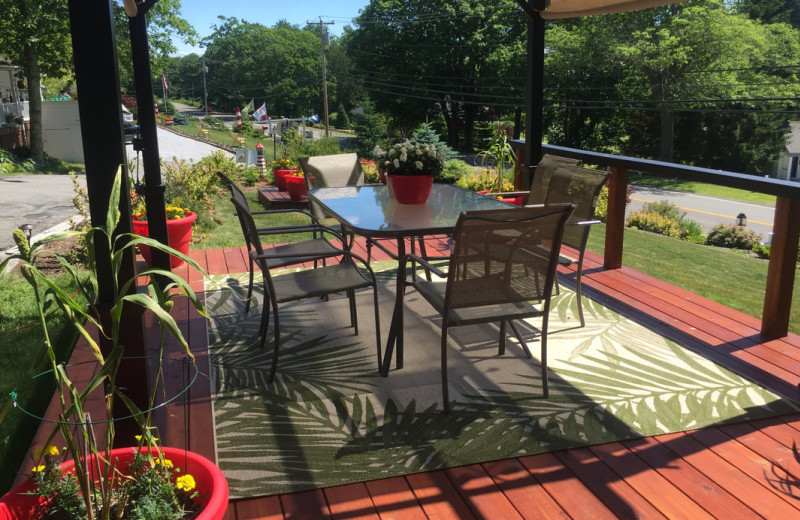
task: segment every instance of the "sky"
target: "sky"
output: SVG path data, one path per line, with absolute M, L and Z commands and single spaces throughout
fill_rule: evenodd
M 351 20 L 358 15 L 358 10 L 369 4 L 369 0 L 232 0 L 225 2 L 217 0 L 182 0 L 181 16 L 194 26 L 200 38 L 210 35 L 212 31 L 211 26 L 219 23 L 218 16 L 231 17 L 245 20 L 250 23 L 258 23 L 270 27 L 283 18 L 293 25 L 304 26 L 307 21 L 318 21 L 321 16 L 323 22 L 333 22 L 335 24 L 327 26 L 332 35 L 340 35 L 345 25 L 352 25 Z M 176 55 L 182 56 L 193 52 L 202 55 L 204 51 L 201 47 L 193 47 L 178 40 L 173 41 L 178 50 Z

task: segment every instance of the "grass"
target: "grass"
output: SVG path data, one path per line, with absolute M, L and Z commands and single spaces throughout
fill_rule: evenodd
M 202 137 L 203 140 L 212 142 L 234 148 L 240 148 L 255 149 L 259 141 L 263 146 L 264 155 L 267 165 L 274 160 L 274 158 L 272 138 L 267 137 L 259 138 L 246 134 L 235 134 L 239 137 L 245 137 L 246 141 L 245 146 L 239 145 L 234 143 L 231 130 L 218 130 L 207 128 L 208 132 L 207 136 Z M 201 138 L 200 133 L 197 127 L 198 121 L 193 121 L 186 125 L 173 125 L 171 128 L 176 131 L 189 136 Z M 283 152 L 282 144 L 276 147 L 279 155 Z
M 744 201 L 759 204 L 771 206 L 775 205 L 776 197 L 771 195 L 743 190 L 729 187 L 671 178 L 660 177 L 631 171 L 629 174 L 629 183 L 652 187 L 668 189 L 727 199 Z
M 65 162 L 45 154 L 45 160 L 43 164 L 38 164 L 32 161 L 29 157 L 19 156 L 15 153 L 0 149 L 0 176 L 43 174 L 67 174 L 71 172 L 80 172 L 85 170 L 85 165 L 82 163 L 73 163 Z
M 11 406 L 10 392 L 16 392 L 20 407 L 37 416 L 42 416 L 55 389 L 52 377 L 31 378 L 36 374 L 49 370 L 50 366 L 42 339 L 42 335 L 32 291 L 29 285 L 21 277 L 4 275 L 0 279 L 0 346 L 0 418 L 0 458 L 3 462 L 0 474 L 0 493 L 4 493 L 11 485 L 40 421 Z M 77 339 L 77 332 L 59 310 L 50 314 L 47 321 L 53 345 L 59 361 L 68 360 Z M 67 275 L 60 275 L 55 278 L 58 284 L 72 292 L 78 289 Z
M 627 266 L 757 318 L 762 319 L 768 264 L 767 260 L 750 257 L 742 251 L 699 245 L 643 231 L 624 229 L 623 265 Z M 800 335 L 800 277 L 796 275 L 788 330 Z M 605 224 L 593 226 L 587 249 L 602 256 L 604 249 Z

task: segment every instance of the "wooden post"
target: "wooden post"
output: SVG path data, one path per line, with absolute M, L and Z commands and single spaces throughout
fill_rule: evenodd
M 611 176 L 608 182 L 608 199 L 604 256 L 604 268 L 609 269 L 616 269 L 621 268 L 623 251 L 625 215 L 625 210 L 627 198 L 628 178 L 628 168 L 611 167 Z
M 791 308 L 798 250 L 798 243 L 800 239 L 800 201 L 777 196 L 772 240 L 762 320 L 761 333 L 769 339 L 776 339 L 787 335 Z

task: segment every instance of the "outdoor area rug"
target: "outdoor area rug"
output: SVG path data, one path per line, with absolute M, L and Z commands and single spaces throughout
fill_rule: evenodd
M 494 325 L 451 328 L 448 356 L 451 413 L 442 415 L 440 368 L 441 317 L 413 290 L 407 291 L 405 322 L 405 367 L 382 379 L 377 372 L 372 291 L 357 293 L 359 336 L 349 326 L 349 306 L 345 295 L 331 295 L 328 301 L 316 298 L 280 306 L 284 335 L 275 382 L 267 384 L 272 352 L 271 333 L 262 352 L 258 346 L 260 304 L 243 316 L 248 274 L 213 276 L 206 283 L 206 302 L 212 318 L 209 341 L 217 462 L 228 479 L 232 497 L 252 497 L 312 489 L 671 432 L 796 412 L 799 407 L 589 299 L 584 300 L 586 327 L 577 326 L 575 293 L 564 288 L 553 300 L 548 337 L 550 397 L 543 400 L 539 361 L 527 359 L 518 344 L 509 338 L 505 355 L 498 356 L 498 326 Z M 382 343 L 386 341 L 395 292 L 393 262 L 379 263 Z M 540 319 L 522 325 L 531 351 L 537 358 L 540 350 L 538 331 Z

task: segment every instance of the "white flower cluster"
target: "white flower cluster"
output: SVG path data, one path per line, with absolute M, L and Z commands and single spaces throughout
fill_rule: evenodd
M 443 150 L 437 151 L 436 146 L 429 144 L 418 144 L 407 140 L 394 145 L 386 151 L 376 145 L 373 152 L 379 164 L 383 165 L 389 175 L 417 175 L 426 174 L 437 175 L 443 170 L 447 152 Z

